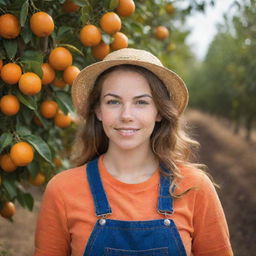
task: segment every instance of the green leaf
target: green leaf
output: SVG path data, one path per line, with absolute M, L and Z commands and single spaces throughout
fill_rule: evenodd
M 16 197 L 17 193 L 16 186 L 14 181 L 11 181 L 7 179 L 4 179 L 3 182 L 3 184 L 2 184 L 4 188 L 5 188 L 8 193 L 10 197 L 10 198 L 14 199 L 12 198 Z
M 31 194 L 29 193 L 24 193 L 21 191 L 19 191 L 17 198 L 19 203 L 20 203 L 22 207 L 25 207 L 31 211 L 33 210 L 34 202 L 34 200 Z
M 65 34 L 71 31 L 69 30 L 72 30 L 72 27 L 65 26 L 61 26 L 61 28 L 60 26 L 57 32 L 57 38 L 59 38 Z
M 21 35 L 25 43 L 26 44 L 30 42 L 32 38 L 32 31 L 30 29 L 28 24 L 26 22 L 26 24 L 23 28 L 21 32 Z
M 117 9 L 117 7 L 119 4 L 119 0 L 110 0 L 109 7 L 110 10 L 114 10 L 116 7 Z
M 37 109 L 37 105 L 33 98 L 28 96 L 23 95 L 18 91 L 15 92 L 15 93 L 19 100 L 30 109 L 33 110 Z
M 6 51 L 7 55 L 10 59 L 13 59 L 15 56 L 17 52 L 18 46 L 17 40 L 15 39 L 4 39 L 3 42 L 4 47 Z
M 69 112 L 74 112 L 74 107 L 73 105 L 69 94 L 65 92 L 61 91 L 57 91 L 56 94 L 57 98 L 65 107 Z
M 39 137 L 35 135 L 24 135 L 26 136 L 22 136 L 22 138 L 30 143 L 35 149 L 47 162 L 51 163 L 52 159 L 51 151 L 50 150 L 46 142 Z
M 29 172 L 29 174 L 33 177 L 31 178 L 35 178 L 37 174 L 39 169 L 40 169 L 39 166 L 39 162 L 37 161 L 32 161 L 28 166 L 27 164 L 27 168 Z
M 80 18 L 82 22 L 82 24 L 86 24 L 87 23 L 89 18 L 91 15 L 93 10 L 91 5 L 88 2 L 88 4 L 82 7 L 81 10 L 81 14 Z
M 16 132 L 21 136 L 30 135 L 31 133 L 31 132 L 26 126 L 16 125 Z
M 26 50 L 23 55 L 22 58 L 22 62 L 28 60 L 34 61 L 36 62 L 43 63 L 43 54 L 41 52 L 32 50 Z
M 5 133 L 3 133 L 0 137 L 0 154 L 4 148 L 8 146 L 12 143 L 12 134 L 7 132 Z
M 62 46 L 68 48 L 72 51 L 82 56 L 84 56 L 83 52 L 79 50 L 79 49 L 74 46 L 70 44 L 58 44 L 58 46 Z
M 20 21 L 21 27 L 23 27 L 26 21 L 28 14 L 28 9 L 29 5 L 28 1 L 25 1 L 23 5 L 22 6 L 20 14 Z
M 77 5 L 81 7 L 83 7 L 90 4 L 88 2 L 90 1 L 80 0 L 73 0 L 73 2 Z

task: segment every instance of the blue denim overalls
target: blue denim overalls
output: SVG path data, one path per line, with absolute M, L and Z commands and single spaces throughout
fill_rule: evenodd
M 175 224 L 173 220 L 168 218 L 162 219 L 143 221 L 123 221 L 111 219 L 106 219 L 106 216 L 112 214 L 101 180 L 98 168 L 98 159 L 90 161 L 87 165 L 87 174 L 88 180 L 93 197 L 95 206 L 96 215 L 101 217 L 96 223 L 87 244 L 84 254 L 84 256 L 134 256 L 138 255 L 143 256 L 165 256 L 169 255 L 176 256 L 186 256 L 185 249 Z M 173 213 L 173 201 L 168 192 L 170 183 L 169 179 L 162 175 L 160 177 L 160 184 L 158 204 L 158 212 L 166 216 Z

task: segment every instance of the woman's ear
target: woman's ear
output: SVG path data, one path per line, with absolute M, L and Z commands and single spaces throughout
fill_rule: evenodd
M 95 113 L 98 120 L 101 121 L 102 121 L 102 117 L 100 108 L 98 105 L 95 109 Z
M 160 122 L 162 120 L 162 116 L 158 113 L 156 117 L 156 122 Z

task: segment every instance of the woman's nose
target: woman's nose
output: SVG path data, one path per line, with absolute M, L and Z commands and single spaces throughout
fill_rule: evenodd
M 132 108 L 130 104 L 124 104 L 122 107 L 120 117 L 122 121 L 129 121 L 133 119 L 132 110 Z

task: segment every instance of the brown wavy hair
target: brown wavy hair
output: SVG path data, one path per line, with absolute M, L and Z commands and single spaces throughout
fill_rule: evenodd
M 156 122 L 155 126 L 150 138 L 151 146 L 152 151 L 155 155 L 162 167 L 161 171 L 163 175 L 169 176 L 171 180 L 170 193 L 173 197 L 180 197 L 193 188 L 190 188 L 180 194 L 175 194 L 172 192 L 174 187 L 181 176 L 179 167 L 183 166 L 189 168 L 204 169 L 204 165 L 190 162 L 195 158 L 195 150 L 200 144 L 188 136 L 186 132 L 186 123 L 180 116 L 171 99 L 168 90 L 160 79 L 150 71 L 142 67 L 128 64 L 113 66 L 100 74 L 96 81 L 93 89 L 88 98 L 88 102 L 85 116 L 81 117 L 81 121 L 74 141 L 71 159 L 76 166 L 82 165 L 106 152 L 108 148 L 108 137 L 106 136 L 101 123 L 96 117 L 95 110 L 99 103 L 103 83 L 108 75 L 112 72 L 118 70 L 133 71 L 139 73 L 147 80 L 151 90 L 153 99 L 160 115 L 163 119 L 159 122 Z

